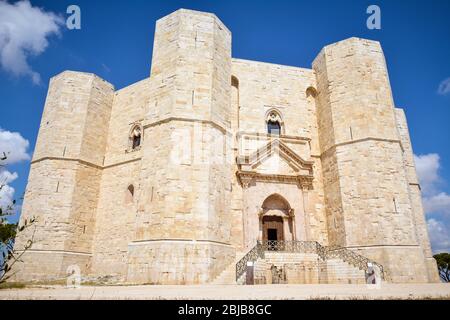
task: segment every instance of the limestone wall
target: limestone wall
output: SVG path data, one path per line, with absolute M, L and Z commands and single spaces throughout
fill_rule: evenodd
M 231 33 L 214 14 L 181 9 L 157 21 L 150 77 L 115 92 L 112 85 L 92 74 L 66 71 L 51 79 L 30 172 L 21 221 L 34 216 L 39 219 L 34 227 L 17 238 L 18 249 L 35 231 L 35 242 L 21 267 L 24 280 L 61 278 L 70 264 L 78 264 L 84 276 L 110 276 L 117 282 L 172 284 L 178 283 L 197 284 L 212 281 L 235 257 L 235 251 L 250 249 L 261 236 L 258 214 L 265 199 L 275 193 L 285 198 L 295 213 L 295 228 L 286 231 L 287 238 L 318 241 L 323 245 L 337 245 L 349 247 L 385 266 L 392 282 L 415 282 L 438 281 L 431 252 L 405 116 L 401 110 L 394 107 L 384 55 L 378 42 L 353 38 L 325 47 L 314 61 L 313 70 L 231 58 Z M 360 273 L 344 272 L 345 266 L 337 264 L 311 266 L 308 259 L 295 265 L 286 255 L 288 276 L 296 283 L 343 282 L 347 279 L 359 280 Z M 239 169 L 252 170 L 261 175 L 283 177 L 310 174 L 309 165 L 314 179 L 311 186 L 284 181 L 254 181 L 244 186 L 235 174 Z M 235 161 L 249 156 L 277 140 L 295 154 L 295 159 L 275 153 L 246 166 Z M 267 115 L 272 109 L 280 115 L 282 128 L 280 137 L 267 135 Z M 130 148 L 130 132 L 137 124 L 142 130 L 141 145 L 135 149 Z M 268 281 L 267 264 L 260 262 L 255 269 L 261 283 Z M 301 169 L 294 166 L 296 161 L 302 163 Z M 128 194 L 130 185 L 135 194 Z
M 316 70 L 319 94 L 317 99 L 318 107 L 319 127 L 328 220 L 331 226 L 335 223 L 336 228 L 329 228 L 330 239 L 340 246 L 364 248 L 362 254 L 384 265 L 391 273 L 393 281 L 423 281 L 424 263 L 423 255 L 417 250 L 419 243 L 417 236 L 408 178 L 403 156 L 404 150 L 397 127 L 397 122 L 383 53 L 378 42 L 363 39 L 351 38 L 326 47 L 321 52 L 313 65 Z M 410 258 L 417 261 L 412 268 L 417 277 L 409 278 L 405 275 L 407 271 L 393 260 L 400 252 L 391 246 L 402 246 Z
M 187 273 L 199 274 L 188 278 L 195 283 L 213 279 L 230 261 L 227 254 L 217 254 L 216 244 L 227 247 L 230 241 L 231 219 L 229 214 L 231 183 L 232 150 L 226 143 L 227 130 L 230 126 L 231 34 L 214 15 L 186 10 L 179 10 L 157 22 L 152 64 L 149 108 L 144 121 L 144 139 L 142 147 L 142 165 L 140 175 L 140 188 L 134 238 L 129 248 L 130 252 L 128 274 L 128 281 L 136 281 L 140 276 L 135 274 L 137 266 L 143 258 L 158 260 L 148 262 L 151 269 L 150 274 L 159 274 L 158 283 L 172 283 L 179 280 L 181 275 L 174 272 L 167 278 L 162 267 L 166 262 L 188 267 Z M 198 240 L 206 243 L 196 246 L 184 246 L 185 253 L 174 257 L 174 251 L 166 245 L 157 250 L 170 250 L 154 254 L 155 243 L 161 240 L 168 241 L 185 241 Z M 203 260 L 198 268 L 188 262 L 190 257 Z
M 237 155 L 246 156 L 251 154 L 271 141 L 272 137 L 267 136 L 267 113 L 271 110 L 276 110 L 282 117 L 282 134 L 279 139 L 306 161 L 314 161 L 314 180 L 312 190 L 302 190 L 298 188 L 293 194 L 290 190 L 292 186 L 279 183 L 273 187 L 269 184 L 259 183 L 250 186 L 248 190 L 242 190 L 240 185 L 237 186 L 239 193 L 237 197 L 243 197 L 243 202 L 238 202 L 244 210 L 244 230 L 247 223 L 249 230 L 257 230 L 257 213 L 262 204 L 261 194 L 270 195 L 260 190 L 267 190 L 284 195 L 289 195 L 291 205 L 297 213 L 299 239 L 306 239 L 317 240 L 324 244 L 328 244 L 324 199 L 318 138 L 318 127 L 316 115 L 316 101 L 307 92 L 308 88 L 316 88 L 316 81 L 314 73 L 311 69 L 306 69 L 238 59 L 232 59 L 232 74 L 238 81 L 238 107 L 232 107 L 232 111 L 238 110 L 237 121 Z M 258 168 L 258 172 L 283 174 L 289 171 L 288 164 L 274 156 L 261 164 Z M 252 247 L 259 231 L 250 232 L 250 236 L 244 232 L 245 246 Z
M 61 157 L 73 159 L 81 159 L 97 164 L 102 164 L 103 152 L 105 147 L 106 131 L 108 127 L 113 90 L 113 86 L 105 81 L 92 74 L 70 71 L 65 71 L 50 80 L 49 88 L 40 127 L 35 150 L 33 156 L 33 161 L 46 157 Z M 92 134 L 89 138 L 85 134 Z
M 139 176 L 141 164 L 142 149 L 132 150 L 130 146 L 129 135 L 134 125 L 142 123 L 147 113 L 150 94 L 150 79 L 148 78 L 115 92 L 112 108 L 105 159 L 102 175 L 95 228 L 94 253 L 91 271 L 92 275 L 110 276 L 119 281 L 126 281 L 128 254 L 128 243 L 134 239 L 136 216 L 138 201 L 138 195 L 140 191 Z M 130 198 L 128 193 L 128 186 L 133 186 L 135 195 Z M 142 141 L 148 138 L 144 135 Z
M 157 240 L 153 241 L 132 242 L 129 246 L 128 266 L 127 283 L 165 284 L 202 284 L 210 282 L 218 275 L 234 260 L 235 254 L 235 250 L 230 246 L 217 243 L 213 243 L 206 241 Z
M 139 189 L 139 177 L 140 161 L 134 161 L 129 163 L 114 166 L 104 169 L 101 184 L 101 191 L 99 197 L 99 202 L 97 212 L 94 247 L 94 254 L 91 273 L 94 275 L 107 275 L 112 276 L 121 281 L 126 281 L 127 265 L 128 243 L 134 239 L 134 235 L 137 207 L 138 200 L 137 196 Z M 135 186 L 135 196 L 129 200 L 127 187 L 132 184 Z
M 65 274 L 68 262 L 77 264 L 85 273 L 89 269 L 96 211 L 100 185 L 101 169 L 103 162 L 113 94 L 113 86 L 93 75 L 78 72 L 66 71 L 55 77 L 51 81 L 30 172 L 29 180 L 23 205 L 23 213 L 21 217 L 21 223 L 32 217 L 36 217 L 36 223 L 17 237 L 16 248 L 20 251 L 28 239 L 35 238 L 31 250 L 24 255 L 24 263 L 17 264 L 17 268 L 31 268 L 31 272 L 19 272 L 17 279 L 27 280 L 56 279 Z M 39 263 L 46 267 L 39 270 Z
M 403 159 L 406 170 L 409 187 L 409 193 L 413 214 L 416 236 L 423 251 L 427 265 L 428 275 L 428 281 L 433 282 L 438 282 L 440 281 L 437 269 L 436 262 L 433 257 L 431 249 L 425 217 L 424 210 L 423 210 L 421 193 L 419 183 L 417 177 L 412 147 L 409 135 L 409 131 L 405 114 L 403 110 L 396 108 L 396 114 L 397 126 L 401 141 L 404 150 L 403 155 Z

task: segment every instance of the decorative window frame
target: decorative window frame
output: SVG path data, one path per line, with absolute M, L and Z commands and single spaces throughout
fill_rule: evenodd
M 140 150 L 143 142 L 144 136 L 144 132 L 143 127 L 141 123 L 133 123 L 130 130 L 128 134 L 128 146 L 126 150 L 127 153 L 132 152 L 134 152 Z M 140 143 L 138 147 L 133 148 L 133 140 L 137 130 L 140 134 Z
M 285 127 L 283 119 L 281 115 L 281 112 L 276 108 L 271 108 L 266 112 L 265 117 L 265 128 L 267 133 L 268 123 L 271 122 L 278 122 L 280 125 L 280 136 L 285 134 Z M 270 136 L 274 136 L 276 135 L 272 135 Z

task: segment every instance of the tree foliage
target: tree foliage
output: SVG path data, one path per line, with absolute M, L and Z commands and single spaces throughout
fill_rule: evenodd
M 450 253 L 441 253 L 434 255 L 434 257 L 437 263 L 440 277 L 446 282 L 450 282 Z
M 4 223 L 0 224 L 0 242 L 4 244 L 6 244 L 10 239 L 14 239 L 16 235 L 17 223 Z

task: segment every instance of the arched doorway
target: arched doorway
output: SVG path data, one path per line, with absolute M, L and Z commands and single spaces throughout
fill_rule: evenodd
M 263 230 L 263 241 L 283 241 L 284 239 L 283 222 L 283 218 L 278 216 L 265 216 L 262 218 Z
M 262 205 L 260 213 L 260 238 L 262 241 L 271 245 L 281 241 L 288 241 L 295 240 L 295 234 L 294 211 L 286 199 L 278 194 L 273 194 L 265 199 Z

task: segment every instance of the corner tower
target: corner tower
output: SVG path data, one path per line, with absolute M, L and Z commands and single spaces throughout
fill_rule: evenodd
M 77 265 L 83 275 L 87 273 L 92 253 L 91 249 L 100 180 L 114 89 L 112 85 L 92 74 L 67 71 L 51 78 L 32 162 L 22 210 L 21 223 L 34 216 L 37 220 L 31 227 L 18 235 L 15 246 L 16 250 L 21 250 L 26 242 L 34 236 L 32 248 L 23 255 L 23 263 L 19 263 L 14 266 L 24 271 L 17 272 L 16 280 L 30 281 L 41 280 L 54 280 L 66 277 L 68 266 Z
M 139 283 L 180 284 L 194 284 L 210 282 L 234 259 L 235 251 L 230 242 L 231 219 L 229 213 L 229 205 L 231 189 L 231 153 L 226 140 L 230 125 L 231 57 L 231 33 L 214 14 L 181 9 L 157 21 L 154 44 L 150 83 L 151 97 L 147 116 L 143 123 L 145 137 L 142 148 L 143 152 L 139 200 L 135 228 L 135 240 L 129 244 L 127 281 Z
M 325 200 L 329 232 L 330 245 L 344 246 L 356 250 L 363 255 L 380 263 L 386 268 L 389 279 L 394 282 L 425 282 L 432 281 L 432 259 L 427 236 L 422 227 L 418 235 L 417 216 L 421 215 L 423 220 L 423 212 L 416 214 L 411 193 L 411 183 L 405 165 L 405 159 L 412 157 L 410 148 L 406 149 L 399 132 L 396 112 L 392 96 L 385 60 L 381 47 L 378 42 L 356 38 L 351 38 L 325 47 L 314 61 L 313 68 L 316 73 L 318 90 L 318 108 L 317 112 L 325 190 Z

